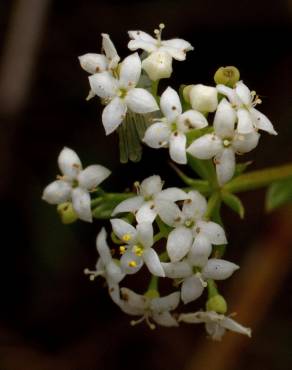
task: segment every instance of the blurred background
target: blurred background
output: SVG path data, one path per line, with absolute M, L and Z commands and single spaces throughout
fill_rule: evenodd
M 188 53 L 186 63 L 174 62 L 174 74 L 169 84 L 176 88 L 182 83 L 213 84 L 213 74 L 219 66 L 237 65 L 245 83 L 259 94 L 263 101 L 260 110 L 270 118 L 279 134 L 276 138 L 263 134 L 258 148 L 243 159 L 253 159 L 252 170 L 292 161 L 292 72 L 291 34 L 292 2 L 287 0 L 269 2 L 262 0 L 236 2 L 231 0 L 130 1 L 64 0 L 2 0 L 0 4 L 0 194 L 1 198 L 0 321 L 0 370 L 112 370 L 116 369 L 187 370 L 205 369 L 212 370 L 288 370 L 292 369 L 292 276 L 291 272 L 292 253 L 291 210 L 290 206 L 268 215 L 264 213 L 264 190 L 245 193 L 241 197 L 246 207 L 246 219 L 242 221 L 224 208 L 224 215 L 229 242 L 227 258 L 241 265 L 241 270 L 231 279 L 220 286 L 230 303 L 230 312 L 237 311 L 237 321 L 253 328 L 252 340 L 229 332 L 220 344 L 208 341 L 203 326 L 182 325 L 179 329 L 160 328 L 152 332 L 143 324 L 134 328 L 129 325 L 130 318 L 122 313 L 110 300 L 101 279 L 91 283 L 83 273 L 85 267 L 93 268 L 96 262 L 95 237 L 103 223 L 96 221 L 91 225 L 80 222 L 67 226 L 61 224 L 54 208 L 41 200 L 42 190 L 58 173 L 56 161 L 59 152 L 65 145 L 77 151 L 85 165 L 99 163 L 113 170 L 113 175 L 103 184 L 107 190 L 122 191 L 136 181 L 159 172 L 168 186 L 181 184 L 167 164 L 168 152 L 146 149 L 141 163 L 121 165 L 118 159 L 118 143 L 116 133 L 105 138 L 100 118 L 100 107 L 97 100 L 85 101 L 88 91 L 87 73 L 80 68 L 77 57 L 88 52 L 101 52 L 101 32 L 109 33 L 122 57 L 129 55 L 127 30 L 140 29 L 150 33 L 163 21 L 166 25 L 162 38 L 181 37 L 191 42 L 196 50 Z M 147 284 L 143 277 L 132 285 L 141 293 Z M 189 305 L 189 311 L 203 308 L 203 301 Z

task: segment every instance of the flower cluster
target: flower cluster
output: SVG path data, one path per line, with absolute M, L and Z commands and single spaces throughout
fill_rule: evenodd
M 238 265 L 222 258 L 227 239 L 220 213 L 222 201 L 242 216 L 244 210 L 241 201 L 226 187 L 238 171 L 236 156 L 249 152 L 258 145 L 261 130 L 273 135 L 277 134 L 268 118 L 256 109 L 261 99 L 240 80 L 239 71 L 234 67 L 219 68 L 214 77 L 215 86 L 192 84 L 182 86 L 178 92 L 170 85 L 158 96 L 158 80 L 171 77 L 173 59 L 184 62 L 187 52 L 194 49 L 190 43 L 182 39 L 161 40 L 163 25 L 154 30 L 154 37 L 140 30 L 129 31 L 128 47 L 133 53 L 122 60 L 108 34 L 102 34 L 102 50 L 100 54 L 88 53 L 79 57 L 80 65 L 89 75 L 90 90 L 88 99 L 98 96 L 103 104 L 102 121 L 106 135 L 124 130 L 128 141 L 123 144 L 124 137 L 120 136 L 120 149 L 126 146 L 128 151 L 137 144 L 133 137 L 154 149 L 168 148 L 170 157 L 175 163 L 183 165 L 188 164 L 202 179 L 191 179 L 175 166 L 176 172 L 189 188 L 168 187 L 163 189 L 164 184 L 159 175 L 154 175 L 134 184 L 136 193 L 106 193 L 99 185 L 111 174 L 108 169 L 100 165 L 92 165 L 83 169 L 78 155 L 72 150 L 65 147 L 57 158 L 61 174 L 43 190 L 43 200 L 56 205 L 64 223 L 70 223 L 79 218 L 90 223 L 93 218 L 110 219 L 111 228 L 109 233 L 104 226 L 97 235 L 96 244 L 98 259 L 94 269 L 84 269 L 91 280 L 101 276 L 105 279 L 112 300 L 126 313 L 140 318 L 130 322 L 134 325 L 145 320 L 152 330 L 156 325 L 177 326 L 181 323 L 205 323 L 207 333 L 215 340 L 220 340 L 226 329 L 249 336 L 252 330 L 239 324 L 227 315 L 227 304 L 218 287 L 221 280 L 227 279 L 238 269 Z M 125 286 L 124 278 L 139 273 L 149 277 L 148 290 L 138 293 Z M 181 303 L 185 305 L 206 297 L 205 310 L 190 312 L 174 313 Z M 168 290 L 161 297 L 159 278 L 170 282 Z M 139 135 L 133 136 L 133 130 L 137 130 Z

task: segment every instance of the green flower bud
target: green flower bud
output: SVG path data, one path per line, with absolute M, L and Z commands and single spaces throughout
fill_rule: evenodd
M 72 206 L 72 203 L 68 202 L 58 204 L 57 211 L 59 213 L 61 220 L 63 224 L 70 224 L 74 222 L 78 219 L 78 217 L 74 210 Z
M 216 84 L 222 84 L 227 86 L 233 88 L 235 84 L 239 81 L 240 77 L 240 73 L 238 69 L 236 67 L 232 66 L 228 66 L 226 67 L 220 67 L 216 72 L 214 76 L 214 81 L 215 79 Z
M 225 314 L 227 311 L 227 305 L 226 301 L 222 295 L 218 294 L 208 299 L 206 306 L 207 311 L 214 311 L 220 314 Z

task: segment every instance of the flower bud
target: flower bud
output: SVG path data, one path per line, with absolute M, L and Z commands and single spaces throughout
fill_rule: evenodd
M 142 64 L 142 68 L 146 71 L 149 77 L 152 81 L 155 81 L 164 78 L 168 78 L 171 76 L 172 70 L 172 58 L 168 53 L 161 51 L 157 51 L 152 53 L 147 57 L 147 58 L 143 60 Z
M 227 305 L 226 301 L 222 295 L 217 294 L 209 299 L 208 300 L 206 304 L 206 307 L 207 311 L 214 311 L 220 314 L 225 314 L 227 311 Z
M 233 88 L 235 84 L 239 81 L 240 77 L 240 73 L 238 69 L 236 67 L 232 66 L 227 66 L 229 67 L 220 67 L 216 72 L 214 76 L 214 81 L 218 84 L 222 84 L 227 86 Z
M 183 92 L 183 96 L 184 100 L 188 103 L 190 103 L 190 92 L 191 88 L 195 85 L 188 85 L 184 87 Z
M 63 224 L 70 224 L 74 222 L 78 219 L 78 217 L 72 206 L 72 203 L 68 202 L 58 204 L 57 211 L 59 213 L 61 220 Z
M 217 91 L 215 87 L 206 86 L 201 84 L 197 84 L 199 85 L 194 85 L 190 88 L 189 95 L 190 102 L 192 106 L 192 108 L 199 111 L 204 113 L 209 112 L 213 112 L 216 110 L 218 103 L 217 95 Z

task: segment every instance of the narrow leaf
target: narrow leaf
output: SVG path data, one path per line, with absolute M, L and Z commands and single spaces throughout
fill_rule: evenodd
M 222 199 L 225 204 L 231 209 L 239 215 L 242 220 L 244 218 L 245 210 L 243 205 L 240 199 L 235 195 L 227 192 L 223 192 L 222 195 Z
M 292 177 L 291 177 L 284 180 L 271 184 L 268 189 L 266 195 L 266 200 L 265 204 L 267 212 L 268 211 L 272 211 L 277 208 L 287 203 L 288 203 L 292 202 Z

